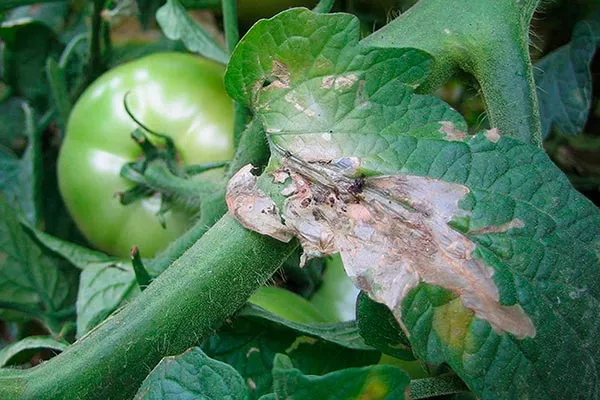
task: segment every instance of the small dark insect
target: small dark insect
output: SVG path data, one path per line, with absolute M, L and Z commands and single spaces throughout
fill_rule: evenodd
M 349 185 L 348 189 L 347 189 L 350 194 L 355 195 L 362 193 L 365 181 L 365 177 L 366 176 L 362 175 L 358 178 L 354 179 L 354 180 L 351 185 Z

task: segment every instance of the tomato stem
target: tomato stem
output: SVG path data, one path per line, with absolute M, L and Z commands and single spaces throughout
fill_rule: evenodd
M 143 291 L 149 286 L 152 281 L 152 279 L 145 267 L 141 258 L 139 250 L 137 246 L 133 246 L 131 253 L 131 258 L 136 280 L 141 291 Z
M 434 57 L 433 72 L 418 91 L 429 92 L 446 82 L 460 70 L 473 75 L 480 87 L 491 127 L 499 129 L 501 133 L 541 147 L 541 127 L 536 89 L 528 47 L 529 43 L 529 23 L 540 0 L 505 1 L 489 0 L 472 1 L 468 0 L 456 0 L 450 9 L 446 0 L 421 0 L 406 13 L 363 40 L 363 44 L 379 47 L 412 47 L 426 51 Z M 423 34 L 423 26 L 429 26 L 427 34 Z
M 228 214 L 156 279 L 140 296 L 59 355 L 44 363 L 28 370 L 0 370 L 0 398 L 22 398 L 49 399 L 70 398 L 85 399 L 131 399 L 145 376 L 164 356 L 178 354 L 208 338 L 221 323 L 246 303 L 251 294 L 271 276 L 296 248 L 295 242 L 286 244 L 247 230 Z M 223 246 L 223 238 L 227 238 L 227 245 Z

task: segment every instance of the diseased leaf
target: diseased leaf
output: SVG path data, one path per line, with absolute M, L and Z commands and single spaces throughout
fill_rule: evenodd
M 600 24 L 596 21 L 581 21 L 575 26 L 571 42 L 559 48 L 547 55 L 538 62 L 534 71 L 540 108 L 540 113 L 542 125 L 542 133 L 544 137 L 548 137 L 553 128 L 556 133 L 562 135 L 576 135 L 581 133 L 587 121 L 592 101 L 592 80 L 590 66 L 600 38 Z
M 295 368 L 290 358 L 283 354 L 277 354 L 274 361 L 273 374 L 275 399 L 310 399 L 315 400 L 338 399 L 357 400 L 361 399 L 392 400 L 400 400 L 405 398 L 405 392 L 410 381 L 408 377 L 400 368 L 384 365 L 378 365 L 359 368 L 346 369 L 329 373 L 323 376 L 304 375 L 299 369 Z
M 60 342 L 49 336 L 30 336 L 13 343 L 5 347 L 0 350 L 0 367 L 6 367 L 4 366 L 15 364 L 15 359 L 23 359 L 23 353 L 29 353 L 33 350 L 50 349 L 60 353 L 69 346 L 66 343 Z
M 299 237 L 307 258 L 340 252 L 349 277 L 373 299 L 388 306 L 405 331 L 417 355 L 433 363 L 448 362 L 477 395 L 485 399 L 512 398 L 591 398 L 600 390 L 597 364 L 600 359 L 599 265 L 600 241 L 600 214 L 593 204 L 576 191 L 541 149 L 503 136 L 496 129 L 469 136 L 462 118 L 446 104 L 432 97 L 412 93 L 427 74 L 431 58 L 414 49 L 366 48 L 359 43 L 358 20 L 344 14 L 316 15 L 306 10 L 292 10 L 256 24 L 239 44 L 231 58 L 226 77 L 226 87 L 234 99 L 249 106 L 263 125 L 271 143 L 271 168 L 258 179 L 247 166 L 229 182 L 227 197 L 229 209 L 246 227 L 281 240 Z
M 261 310 L 251 309 L 254 316 L 250 318 L 243 315 L 226 324 L 202 345 L 202 349 L 212 358 L 225 362 L 235 368 L 243 377 L 250 390 L 250 398 L 255 399 L 272 392 L 273 381 L 271 371 L 276 353 L 286 353 L 304 373 L 319 375 L 344 368 L 368 365 L 378 361 L 380 353 L 372 350 L 363 344 L 356 330 L 343 325 L 336 328 L 331 325 L 323 326 L 319 333 L 319 326 L 295 324 L 272 316 L 265 320 L 267 312 Z M 260 315 L 260 319 L 255 317 L 257 311 Z M 347 347 L 335 343 L 343 342 Z M 358 349 L 362 346 L 370 350 Z
M 190 18 L 185 9 L 178 0 L 167 0 L 167 3 L 158 10 L 156 14 L 156 18 L 163 32 L 169 39 L 174 40 L 181 39 L 187 48 L 191 51 L 202 55 L 225 65 L 228 60 L 228 55 L 217 43 L 203 27 Z
M 165 400 L 172 399 L 223 400 L 243 400 L 249 398 L 248 389 L 243 379 L 234 368 L 227 364 L 210 358 L 199 348 L 193 348 L 180 355 L 173 357 L 165 357 L 146 378 L 135 397 L 136 400 L 147 399 Z

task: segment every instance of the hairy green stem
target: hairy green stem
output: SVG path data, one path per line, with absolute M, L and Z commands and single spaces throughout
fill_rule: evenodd
M 90 38 L 89 47 L 89 52 L 87 68 L 87 79 L 88 83 L 96 79 L 104 70 L 102 55 L 102 42 L 101 40 L 103 27 L 102 12 L 105 1 L 103 0 L 93 0 L 93 8 L 91 18 Z
M 226 206 L 224 201 L 225 181 L 222 189 L 202 199 L 202 208 L 200 218 L 194 226 L 151 260 L 148 266 L 149 271 L 156 276 L 163 272 L 170 264 L 181 256 L 185 250 L 192 246 L 226 211 Z M 226 180 L 230 179 L 241 167 L 250 164 L 261 167 L 267 163 L 269 158 L 269 149 L 265 134 L 261 124 L 254 119 L 242 134 L 240 144 L 226 172 Z
M 224 28 L 227 45 L 228 53 L 232 53 L 239 40 L 238 18 L 237 11 L 236 0 L 222 0 L 222 8 Z M 245 127 L 247 111 L 244 106 L 234 101 L 234 147 L 237 148 L 243 131 Z
M 267 164 L 269 159 L 270 153 L 266 136 L 264 129 L 260 122 L 255 119 L 248 124 L 246 129 L 241 136 L 239 146 L 226 174 L 227 179 L 230 179 L 239 169 L 248 164 L 251 164 L 257 167 L 261 167 Z
M 227 49 L 230 55 L 239 40 L 239 34 L 237 18 L 237 13 L 236 0 L 222 0 L 222 5 L 223 21 L 226 41 L 227 43 Z
M 480 86 L 491 127 L 498 128 L 502 134 L 514 137 L 526 142 L 541 146 L 541 128 L 536 90 L 528 48 L 529 40 L 529 23 L 539 0 L 522 0 L 517 2 L 504 0 L 455 0 L 449 8 L 447 0 L 421 0 L 407 12 L 363 41 L 367 45 L 382 47 L 412 47 L 424 50 L 434 56 L 433 74 L 419 90 L 423 92 L 431 91 L 448 80 L 460 69 L 473 75 Z
M 130 399 L 150 370 L 166 355 L 178 354 L 199 343 L 212 334 L 221 322 L 243 306 L 250 295 L 270 277 L 295 248 L 296 244 L 285 244 L 245 229 L 228 213 L 206 234 L 129 305 L 112 316 L 61 354 L 47 362 L 29 370 L 12 370 L 0 372 L 0 399 L 13 399 Z

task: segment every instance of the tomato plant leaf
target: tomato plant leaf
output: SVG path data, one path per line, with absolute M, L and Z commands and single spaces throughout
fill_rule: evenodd
M 4 0 L 0 5 L 0 12 L 3 12 L 9 10 L 13 8 L 19 7 L 32 4 L 41 3 L 46 3 L 64 1 L 62 0 Z
M 303 372 L 318 375 L 345 368 L 369 365 L 378 361 L 381 353 L 370 350 L 362 350 L 344 347 L 322 338 L 327 335 L 338 341 L 342 338 L 333 332 L 316 335 L 312 332 L 308 334 L 288 328 L 280 321 L 276 323 L 264 320 L 242 316 L 226 324 L 202 345 L 202 349 L 211 357 L 233 366 L 244 378 L 250 389 L 250 395 L 253 400 L 272 391 L 273 380 L 271 371 L 276 353 L 288 354 Z M 355 329 L 353 333 L 342 326 L 340 334 L 358 337 Z M 298 328 L 300 324 L 293 324 L 288 321 L 284 324 Z M 306 326 L 303 331 L 312 330 L 312 326 Z M 329 325 L 325 330 L 332 330 Z M 347 343 L 353 343 L 345 339 Z
M 233 367 L 224 363 L 210 358 L 199 348 L 192 348 L 182 354 L 172 357 L 165 357 L 146 378 L 135 397 L 136 400 L 149 399 L 157 399 L 186 398 L 202 400 L 218 399 L 229 400 L 243 400 L 249 398 L 248 389 L 243 379 Z
M 26 224 L 25 226 L 29 232 L 45 249 L 52 252 L 68 261 L 75 267 L 82 270 L 86 268 L 91 264 L 104 264 L 116 262 L 115 258 L 105 254 L 71 242 L 66 241 L 46 233 Z
M 33 110 L 25 101 L 22 105 L 25 118 L 25 130 L 28 140 L 28 146 L 20 159 L 11 150 L 0 147 L 0 190 L 11 204 L 22 212 L 25 218 L 32 224 L 37 224 L 41 217 L 41 181 L 42 177 L 41 158 L 41 140 L 37 129 L 34 125 L 34 119 Z
M 61 353 L 68 345 L 49 336 L 30 336 L 8 345 L 0 350 L 0 367 L 4 367 L 8 365 L 18 364 L 28 360 L 25 354 L 29 354 L 33 351 L 43 349 L 50 349 Z
M 568 180 L 538 147 L 504 136 L 495 129 L 468 136 L 461 116 L 438 99 L 413 93 L 427 73 L 431 59 L 421 50 L 391 48 L 371 49 L 359 43 L 358 20 L 344 14 L 318 15 L 305 10 L 292 10 L 256 24 L 237 46 L 226 74 L 226 85 L 232 97 L 250 107 L 265 127 L 271 146 L 271 168 L 258 179 L 248 165 L 230 180 L 227 196 L 228 208 L 246 228 L 286 241 L 298 236 L 307 258 L 340 252 L 350 278 L 373 299 L 388 306 L 405 330 L 417 356 L 434 363 L 447 362 L 481 398 L 534 398 L 589 397 L 598 391 L 597 364 L 600 359 L 599 281 L 600 213 L 592 203 L 572 188 Z
M 256 318 L 273 323 L 282 327 L 294 330 L 299 334 L 303 334 L 321 339 L 350 349 L 361 350 L 374 350 L 374 348 L 366 344 L 359 333 L 358 328 L 355 322 L 351 321 L 332 324 L 302 324 L 287 320 L 265 310 L 253 304 L 250 304 L 242 310 L 239 315 L 245 317 Z
M 105 319 L 124 303 L 139 294 L 140 290 L 136 284 L 134 272 L 130 264 L 109 262 L 104 264 L 90 265 L 84 269 L 80 276 L 79 290 L 76 304 L 77 312 L 77 337 L 81 337 Z
M 34 108 L 44 108 L 48 102 L 48 88 L 45 70 L 45 64 L 48 57 L 59 57 L 62 46 L 55 35 L 48 27 L 40 22 L 29 19 L 7 20 L 0 25 L 0 38 L 6 46 L 3 51 L 2 80 L 11 87 L 15 94 L 23 96 L 30 100 Z
M 391 312 L 385 305 L 373 301 L 368 296 L 361 292 L 357 301 L 356 309 L 357 319 L 357 323 L 360 334 L 368 344 L 388 355 L 404 360 L 410 361 L 415 359 L 411 349 L 409 341 Z
M 274 399 L 307 399 L 322 400 L 334 398 L 341 399 L 361 399 L 365 398 L 388 399 L 405 399 L 405 393 L 410 381 L 408 377 L 400 368 L 384 365 L 380 365 L 340 370 L 321 376 L 306 375 L 296 368 L 290 358 L 283 354 L 277 354 L 274 361 L 273 371 L 274 391 Z
M 25 108 L 27 107 L 25 98 L 11 97 L 0 102 L 0 146 L 15 150 L 21 150 L 25 147 L 26 141 L 26 132 L 25 125 L 26 121 Z
M 43 253 L 42 249 L 28 236 L 18 219 L 18 213 L 0 195 L 0 301 L 2 309 L 7 307 L 16 311 L 24 312 L 30 317 L 51 325 L 54 319 L 53 314 L 69 306 L 73 296 L 72 289 L 74 276 L 57 265 L 55 260 Z M 55 326 L 49 326 L 50 330 Z
M 50 93 L 55 104 L 59 115 L 61 125 L 66 126 L 72 105 L 66 81 L 65 72 L 58 64 L 56 60 L 52 58 L 48 58 L 46 65 L 46 69 L 47 79 L 49 83 Z
M 163 32 L 169 39 L 174 40 L 181 39 L 185 45 L 190 51 L 195 52 L 225 65 L 228 60 L 228 55 L 204 29 L 188 15 L 185 9 L 178 0 L 167 0 L 166 4 L 159 9 L 156 14 L 156 18 Z
M 580 21 L 574 28 L 571 42 L 559 48 L 547 55 L 538 62 L 534 71 L 540 108 L 543 136 L 548 137 L 553 128 L 559 135 L 576 135 L 581 133 L 587 121 L 592 101 L 592 80 L 590 66 L 600 38 L 600 24 L 596 21 Z
M 139 11 L 138 18 L 143 28 L 146 29 L 151 25 L 155 17 L 156 11 L 165 3 L 164 0 L 135 0 Z
M 131 264 L 122 262 L 115 258 L 105 254 L 61 239 L 48 234 L 26 224 L 27 232 L 46 250 L 64 259 L 74 266 L 82 271 L 80 279 L 76 305 L 77 313 L 77 337 L 81 337 L 95 326 L 101 322 L 124 303 L 138 294 L 139 290 L 136 285 L 135 276 Z

